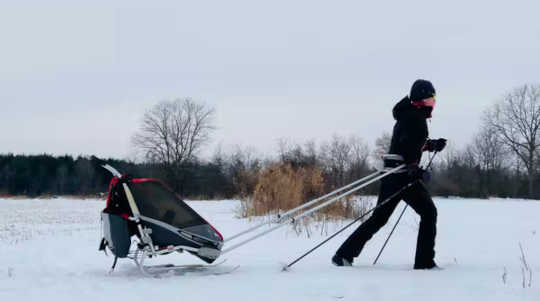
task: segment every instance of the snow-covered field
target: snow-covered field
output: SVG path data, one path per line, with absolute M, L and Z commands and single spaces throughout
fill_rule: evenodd
M 410 208 L 393 236 L 377 266 L 371 266 L 372 262 L 403 206 L 398 207 L 391 221 L 370 242 L 352 268 L 340 268 L 330 265 L 330 259 L 337 247 L 354 228 L 348 230 L 294 266 L 291 271 L 281 273 L 280 268 L 326 237 L 314 226 L 310 239 L 304 234 L 299 236 L 289 227 L 285 227 L 228 254 L 226 265 L 240 265 L 239 269 L 230 274 L 205 276 L 193 273 L 180 276 L 167 276 L 159 279 L 142 277 L 132 262 L 128 260 L 120 261 L 114 274 L 107 274 L 113 259 L 97 251 L 100 238 L 99 212 L 105 204 L 100 200 L 50 199 L 0 199 L 0 300 L 208 300 L 465 300 L 540 300 L 540 201 L 500 200 L 435 199 L 439 212 L 436 261 L 445 269 L 441 271 L 412 271 L 418 219 Z M 189 202 L 227 238 L 255 223 L 235 218 L 236 201 Z M 164 261 L 178 264 L 199 262 L 197 258 L 182 254 L 163 256 Z M 520 243 L 532 272 L 531 288 L 527 272 L 524 289 Z M 330 225 L 329 233 L 336 230 L 342 225 Z

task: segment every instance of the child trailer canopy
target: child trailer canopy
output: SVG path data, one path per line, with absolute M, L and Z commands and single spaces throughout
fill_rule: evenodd
M 115 169 L 109 165 L 102 165 L 114 175 L 110 183 L 106 206 L 101 215 L 103 226 L 103 238 L 100 246 L 100 250 L 107 248 L 115 255 L 114 267 L 118 258 L 129 258 L 133 260 L 144 274 L 150 274 L 155 271 L 176 269 L 174 265 L 150 266 L 145 266 L 144 262 L 147 257 L 154 257 L 167 254 L 186 251 L 198 257 L 207 263 L 212 263 L 220 256 L 223 243 L 223 237 L 218 231 L 174 193 L 171 189 L 159 180 L 151 178 L 131 178 L 121 174 Z

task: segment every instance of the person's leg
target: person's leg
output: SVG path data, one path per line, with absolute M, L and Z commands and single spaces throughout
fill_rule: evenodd
M 369 219 L 361 224 L 345 241 L 336 252 L 336 256 L 344 258 L 350 262 L 352 262 L 353 258 L 359 256 L 359 255 L 365 244 L 382 226 L 384 226 L 393 212 L 401 198 L 401 195 L 398 195 L 385 204 L 373 211 L 373 212 Z M 391 179 L 386 179 L 382 181 L 379 195 L 377 205 L 381 203 L 401 188 L 402 187 L 396 187 L 396 181 Z
M 436 232 L 437 210 L 426 188 L 422 184 L 418 183 L 405 192 L 403 198 L 415 211 L 420 217 L 419 233 L 418 234 L 415 259 L 415 269 L 423 269 L 432 268 L 436 266 L 434 259 L 435 255 L 435 242 Z

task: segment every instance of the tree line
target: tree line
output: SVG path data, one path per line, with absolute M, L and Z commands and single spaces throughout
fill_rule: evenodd
M 98 162 L 94 162 L 91 158 L 80 156 L 76 158 L 68 155 L 62 156 L 54 156 L 46 154 L 38 155 L 25 155 L 3 154 L 0 157 L 0 195 L 26 195 L 30 196 L 49 195 L 85 195 L 96 194 L 104 191 L 110 178 L 106 171 L 96 167 Z M 136 166 L 121 160 L 108 159 L 107 162 L 116 166 L 129 170 L 133 170 Z
M 372 150 L 359 138 L 354 136 L 346 137 L 334 136 L 329 140 L 318 145 L 313 141 L 302 144 L 281 141 L 278 146 L 278 154 L 272 158 L 264 158 L 251 149 L 238 147 L 230 152 L 218 151 L 208 160 L 193 160 L 179 164 L 177 173 L 181 178 L 174 179 L 164 170 L 162 165 L 154 163 L 137 163 L 113 159 L 103 160 L 122 172 L 137 177 L 156 177 L 165 181 L 185 198 L 215 199 L 244 198 L 253 195 L 260 172 L 270 166 L 287 164 L 295 168 L 317 167 L 322 170 L 327 192 L 354 181 L 374 171 L 379 152 L 376 148 Z M 21 155 L 5 154 L 0 156 L 0 195 L 26 195 L 30 196 L 51 195 L 98 195 L 106 193 L 111 176 L 109 172 L 99 166 L 98 162 L 89 157 L 54 156 L 45 154 L 41 155 Z M 529 183 L 526 169 L 506 167 L 502 164 L 493 166 L 482 160 L 480 151 L 469 145 L 465 150 L 457 151 L 449 146 L 434 165 L 430 188 L 434 195 L 484 198 L 489 197 L 529 197 Z M 377 194 L 379 187 L 375 184 L 363 190 L 364 194 Z M 534 190 L 533 197 L 540 198 L 540 191 Z M 533 183 L 535 187 L 540 182 L 540 178 L 536 177 Z
M 328 179 L 327 183 L 332 187 L 342 186 L 369 171 L 367 159 L 368 155 L 368 147 L 357 137 L 342 139 L 336 136 L 327 144 L 321 146 L 320 153 L 313 141 L 302 146 L 281 141 L 279 145 L 280 150 L 276 159 L 261 158 L 253 149 L 237 147 L 229 153 L 219 150 L 208 160 L 199 160 L 193 156 L 188 160 L 175 164 L 175 173 L 169 173 L 167 166 L 158 162 L 146 162 L 138 163 L 114 159 L 98 159 L 94 157 L 79 156 L 75 158 L 71 156 L 34 155 L 0 154 L 0 195 L 27 195 L 31 196 L 50 195 L 95 195 L 105 193 L 112 175 L 100 165 L 104 162 L 110 164 L 121 172 L 134 177 L 153 177 L 162 179 L 181 195 L 190 198 L 207 198 L 211 199 L 222 198 L 245 197 L 253 193 L 257 180 L 257 176 L 260 170 L 277 162 L 290 164 L 294 167 L 323 166 Z
M 154 177 L 162 179 L 181 195 L 188 198 L 221 198 L 248 197 L 252 195 L 262 170 L 271 166 L 287 164 L 293 168 L 314 167 L 322 170 L 325 188 L 329 191 L 347 184 L 374 171 L 380 163 L 380 154 L 388 151 L 391 135 L 384 132 L 372 148 L 358 136 L 343 137 L 336 135 L 326 141 L 301 143 L 284 140 L 278 142 L 276 154 L 267 158 L 249 148 L 237 148 L 227 152 L 217 149 L 212 157 L 203 161 L 200 157 L 200 151 L 208 142 L 214 129 L 214 109 L 188 98 L 171 101 L 163 101 L 150 108 L 143 116 L 140 128 L 132 138 L 133 147 L 142 155 L 138 163 L 108 158 L 106 162 L 135 177 Z M 468 145 L 458 149 L 449 145 L 434 162 L 430 187 L 433 194 L 441 196 L 539 198 L 540 136 L 540 85 L 523 85 L 508 92 L 484 112 L 481 125 Z M 111 176 L 90 157 L 79 156 L 23 155 L 5 154 L 0 156 L 0 195 L 40 195 L 44 194 L 61 195 L 85 195 L 105 192 Z M 363 191 L 367 194 L 376 194 L 378 189 L 376 184 Z

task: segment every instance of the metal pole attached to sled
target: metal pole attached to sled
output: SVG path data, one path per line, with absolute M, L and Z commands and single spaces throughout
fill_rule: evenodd
M 359 184 L 372 178 L 381 173 L 381 171 L 377 171 L 365 177 L 360 179 L 340 188 L 320 197 L 310 201 L 288 211 L 278 215 L 275 219 L 259 224 L 246 230 L 225 239 L 224 242 L 227 242 L 244 235 L 262 227 L 269 224 L 281 222 L 284 219 L 299 211 L 316 203 L 326 198 L 334 195 L 342 191 Z
M 290 218 L 292 222 L 319 210 L 329 205 L 342 198 L 347 196 L 364 187 L 385 177 L 405 167 L 405 163 L 399 166 L 389 170 L 378 176 L 366 182 L 359 186 L 352 189 L 347 192 L 337 196 L 318 205 L 306 211 L 299 215 Z M 254 236 L 223 250 L 221 254 L 224 254 L 245 244 L 249 242 L 267 234 L 287 224 L 285 223 L 281 223 L 269 229 Z

